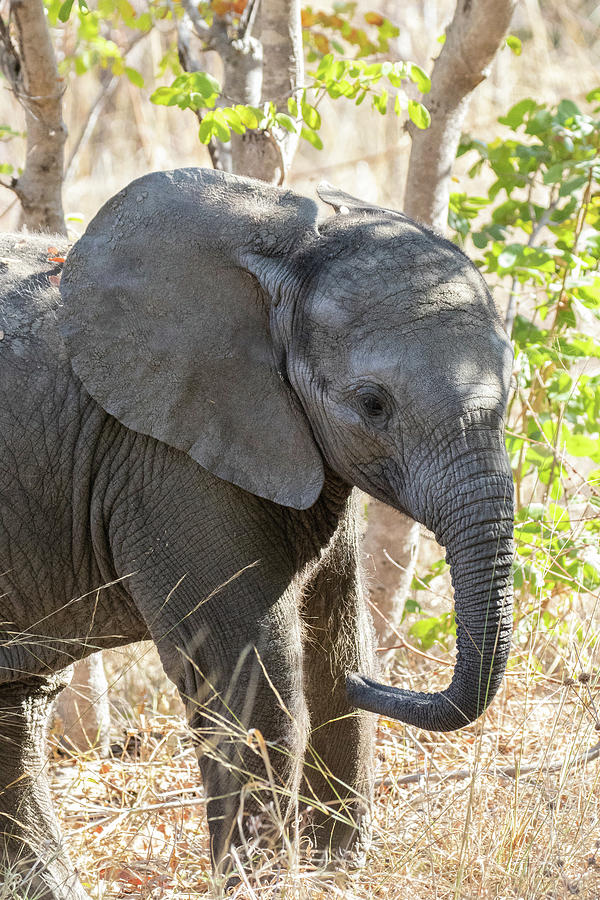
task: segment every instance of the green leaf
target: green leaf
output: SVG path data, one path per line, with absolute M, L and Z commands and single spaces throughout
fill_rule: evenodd
M 372 102 L 374 108 L 378 110 L 381 115 L 385 115 L 387 110 L 388 92 L 387 90 L 383 90 L 380 95 L 374 95 Z
M 334 58 L 332 54 L 325 54 L 320 61 L 316 74 L 318 79 L 324 80 L 329 77 L 333 67 L 334 63 Z
M 11 174 L 14 170 L 14 166 L 8 163 L 0 163 L 0 174 Z
M 126 66 L 124 71 L 129 81 L 136 86 L 140 88 L 144 88 L 144 81 L 143 77 L 140 72 L 133 68 Z
M 499 123 L 506 125 L 513 130 L 516 130 L 523 122 L 526 116 L 538 108 L 538 104 L 531 98 L 526 98 L 512 106 L 507 114 L 498 118 Z
M 424 105 L 414 100 L 410 99 L 408 103 L 408 111 L 410 120 L 414 123 L 417 128 L 423 130 L 428 128 L 431 122 L 431 117 L 429 112 Z
M 274 118 L 275 118 L 276 123 L 288 131 L 292 133 L 296 133 L 296 127 L 294 122 L 290 116 L 284 113 L 276 113 Z
M 259 124 L 263 117 L 262 110 L 250 106 L 236 105 L 235 110 L 243 124 L 248 128 L 252 130 L 258 128 Z
M 219 140 L 223 142 L 229 141 L 231 137 L 231 131 L 228 123 L 222 110 L 217 109 L 212 113 L 213 123 L 213 135 Z
M 296 118 L 298 117 L 298 105 L 296 100 L 294 97 L 289 97 L 287 103 L 289 114 Z
M 557 113 L 559 118 L 563 123 L 579 117 L 582 115 L 580 109 L 572 100 L 564 99 L 558 104 Z
M 241 118 L 236 109 L 229 107 L 224 107 L 221 111 L 231 129 L 238 134 L 244 134 L 246 130 Z
M 567 161 L 560 161 L 550 166 L 544 174 L 543 179 L 544 184 L 550 184 L 559 183 L 562 181 L 563 173 Z
M 309 128 L 303 127 L 301 131 L 301 137 L 308 141 L 312 146 L 319 150 L 323 150 L 323 143 L 319 135 L 315 132 Z
M 58 14 L 58 19 L 65 24 L 68 20 L 71 13 L 74 2 L 74 0 L 65 0 L 60 7 Z
M 414 63 L 410 65 L 410 78 L 418 87 L 421 93 L 428 93 L 431 88 L 431 82 L 429 77 L 425 71 L 419 66 Z
M 511 34 L 506 37 L 506 44 L 512 51 L 516 56 L 520 56 L 522 51 L 522 41 L 516 36 Z
M 445 613 L 437 617 L 432 617 L 422 618 L 412 625 L 409 630 L 409 634 L 417 639 L 420 645 L 424 649 L 429 649 L 435 642 L 445 643 L 449 637 L 455 635 L 456 632 L 453 613 Z
M 597 463 L 600 463 L 600 443 L 596 437 L 591 437 L 584 434 L 574 434 L 569 431 L 567 427 L 563 425 L 562 431 L 561 435 L 568 453 L 576 457 L 585 457 L 590 459 Z
M 180 101 L 184 101 L 188 98 L 186 94 L 171 87 L 158 87 L 150 96 L 150 100 L 153 104 L 169 106 L 178 105 Z
M 213 127 L 212 118 L 209 118 L 207 114 L 200 124 L 199 131 L 199 138 L 201 142 L 205 145 L 209 143 L 212 137 L 213 131 Z
M 514 245 L 508 247 L 500 253 L 497 259 L 498 265 L 500 268 L 509 269 L 513 267 L 519 257 L 520 245 Z
M 0 140 L 8 140 L 15 137 L 24 137 L 25 133 L 14 130 L 11 126 L 0 124 Z
M 586 101 L 589 103 L 600 101 L 600 86 L 595 88 L 586 95 Z
M 588 182 L 588 176 L 584 174 L 576 176 L 563 182 L 559 190 L 559 197 L 571 196 L 573 194 Z
M 215 95 L 219 95 L 221 91 L 221 86 L 217 79 L 206 72 L 193 72 L 188 77 L 188 85 L 189 89 L 198 92 L 206 99 L 212 98 Z
M 411 597 L 408 597 L 404 605 L 401 621 L 404 622 L 408 615 L 416 613 L 422 613 L 422 608 L 418 602 Z M 411 591 L 415 591 L 423 589 L 423 586 L 418 578 L 413 578 L 411 585 Z
M 587 308 L 594 309 L 600 308 L 600 278 L 594 278 L 591 284 L 577 287 L 575 292 L 578 298 Z
M 336 60 L 333 64 L 332 69 L 332 73 L 334 80 L 338 81 L 342 79 L 345 75 L 349 67 L 349 63 L 343 60 Z
M 321 117 L 317 109 L 304 101 L 301 104 L 302 118 L 308 127 L 314 130 L 318 130 L 321 126 Z
M 169 102 L 175 93 L 172 88 L 161 86 L 154 91 L 150 96 L 150 101 L 157 105 L 170 105 Z

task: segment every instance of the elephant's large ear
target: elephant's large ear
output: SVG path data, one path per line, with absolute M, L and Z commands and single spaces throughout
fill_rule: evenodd
M 309 233 L 316 235 L 316 204 L 290 192 L 210 170 L 185 169 L 148 175 L 130 184 L 102 208 L 67 258 L 60 284 L 64 303 L 58 318 L 75 373 L 104 409 L 130 428 L 183 450 L 214 474 L 260 496 L 300 510 L 314 504 L 324 480 L 322 460 L 307 419 L 279 367 L 269 328 L 270 297 L 265 284 L 276 290 L 291 254 Z

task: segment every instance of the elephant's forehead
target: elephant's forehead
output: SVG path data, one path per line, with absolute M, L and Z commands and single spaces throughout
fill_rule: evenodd
M 319 279 L 310 302 L 310 318 L 322 327 L 335 329 L 364 327 L 367 332 L 388 332 L 398 330 L 404 333 L 408 329 L 422 331 L 437 329 L 441 322 L 454 331 L 468 330 L 480 326 L 484 328 L 496 325 L 497 315 L 493 303 L 478 273 L 465 270 L 449 281 L 438 274 L 399 271 L 397 266 L 378 269 L 372 277 L 349 278 L 328 270 Z
M 349 242 L 344 253 L 337 256 L 333 254 L 321 261 L 312 289 L 311 314 L 325 325 L 329 320 L 333 324 L 354 320 L 364 315 L 371 317 L 379 315 L 392 322 L 395 316 L 405 321 L 408 316 L 435 315 L 443 311 L 473 310 L 477 307 L 489 317 L 494 315 L 494 307 L 482 277 L 468 258 L 452 244 L 413 226 L 382 236 L 377 229 L 359 232 L 354 243 Z

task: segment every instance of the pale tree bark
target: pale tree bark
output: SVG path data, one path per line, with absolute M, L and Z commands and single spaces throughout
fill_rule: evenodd
M 416 568 L 420 539 L 420 527 L 413 519 L 370 497 L 368 504 L 367 521 L 362 545 L 364 569 L 366 573 L 373 618 L 380 649 L 398 644 L 398 631 Z M 385 666 L 393 656 L 393 650 L 380 656 L 380 662 Z
M 14 191 L 21 203 L 23 224 L 31 231 L 67 234 L 62 202 L 64 149 L 67 133 L 62 117 L 63 82 L 58 73 L 56 61 L 42 0 L 10 0 L 8 21 L 0 17 L 0 66 L 16 98 L 24 108 L 26 123 L 26 156 L 22 174 L 4 185 Z M 69 747 L 84 750 L 94 747 L 103 754 L 108 754 L 110 720 L 108 707 L 107 686 L 101 655 L 97 653 L 75 666 L 71 685 L 60 696 L 58 707 L 64 741 Z
M 430 92 L 421 98 L 431 113 L 431 126 L 423 131 L 409 124 L 412 141 L 403 209 L 409 216 L 434 227 L 443 233 L 446 229 L 452 170 L 464 120 L 473 90 L 487 77 L 492 60 L 503 43 L 517 0 L 458 0 L 453 19 L 448 29 L 442 50 L 433 67 Z M 419 526 L 411 519 L 372 499 L 368 509 L 368 522 L 364 540 L 365 567 L 370 579 L 375 624 L 380 648 L 394 644 L 417 561 L 420 538 Z
M 304 65 L 300 3 L 295 0 L 262 0 L 259 20 L 260 38 L 263 49 L 264 62 L 262 96 L 263 101 L 271 99 L 285 113 L 288 97 L 297 96 L 304 80 Z M 283 131 L 277 138 L 283 164 L 283 180 L 289 172 L 299 142 L 299 130 L 295 133 Z
M 430 129 L 420 131 L 412 123 L 409 127 L 412 139 L 404 207 L 404 211 L 410 216 L 433 226 L 442 232 L 446 230 L 447 214 L 452 170 L 464 120 L 473 90 L 489 75 L 489 68 L 506 35 L 517 0 L 459 0 L 453 19 L 446 33 L 446 40 L 433 68 L 430 92 L 422 98 L 431 115 Z
M 42 0 L 10 0 L 8 24 L 0 20 L 1 63 L 3 71 L 15 96 L 24 108 L 26 121 L 26 159 L 22 174 L 8 185 L 16 194 L 21 202 L 23 224 L 33 231 L 44 231 L 67 234 L 62 204 L 63 160 L 66 131 L 62 117 L 62 104 L 63 84 L 59 76 Z
M 54 728 L 64 748 L 79 751 L 95 750 L 100 756 L 108 756 L 110 749 L 110 714 L 108 694 L 108 686 L 101 652 L 96 652 L 74 665 L 72 683 L 60 693 L 56 703 Z

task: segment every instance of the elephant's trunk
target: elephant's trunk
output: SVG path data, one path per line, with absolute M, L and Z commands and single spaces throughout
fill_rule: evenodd
M 508 657 L 512 626 L 512 573 L 513 488 L 512 480 L 506 470 L 506 459 L 503 452 L 503 469 L 492 474 L 488 473 L 468 480 L 468 491 L 462 484 L 461 501 L 445 500 L 456 508 L 449 514 L 445 508 L 434 522 L 425 522 L 446 547 L 455 594 L 455 612 L 457 627 L 457 659 L 451 684 L 443 692 L 427 694 L 385 686 L 358 674 L 349 675 L 347 681 L 348 696 L 353 705 L 427 730 L 451 731 L 471 723 L 486 709 L 499 687 Z

